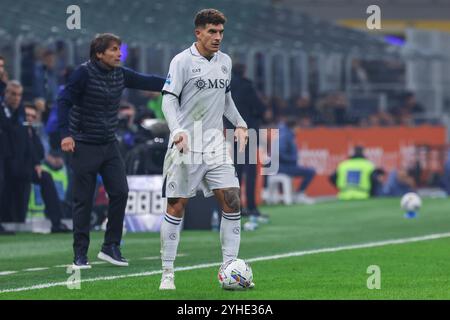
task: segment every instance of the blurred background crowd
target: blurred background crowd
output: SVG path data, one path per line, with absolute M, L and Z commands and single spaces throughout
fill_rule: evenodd
M 449 75 L 450 65 L 449 35 L 442 32 L 412 28 L 394 32 L 387 29 L 384 34 L 363 30 L 338 16 L 333 19 L 315 16 L 310 3 L 307 12 L 302 10 L 302 1 L 245 1 L 237 8 L 232 0 L 218 2 L 216 6 L 228 16 L 223 48 L 234 60 L 233 76 L 248 79 L 257 94 L 252 107 L 237 104 L 242 113 L 259 128 L 277 128 L 284 122 L 292 130 L 325 127 L 416 127 L 424 124 L 448 127 L 450 115 Z M 165 76 L 172 55 L 191 45 L 194 39 L 190 31 L 192 13 L 211 4 L 206 1 L 134 1 L 130 4 L 112 0 L 103 1 L 87 0 L 81 3 L 82 30 L 66 30 L 68 1 L 41 2 L 4 0 L 0 5 L 2 24 L 0 28 L 0 97 L 5 121 L 16 128 L 8 153 L 3 139 L 1 148 L 2 174 L 1 221 L 23 222 L 26 214 L 45 214 L 52 222 L 52 232 L 65 232 L 68 228 L 60 221 L 62 217 L 70 217 L 70 171 L 67 166 L 68 156 L 61 153 L 56 110 L 57 97 L 75 67 L 88 59 L 90 39 L 98 32 L 114 32 L 122 38 L 123 64 L 139 71 Z M 161 109 L 161 93 L 127 90 L 121 102 L 118 137 L 128 174 L 157 174 L 161 172 L 165 148 L 162 138 L 168 135 Z M 417 168 L 398 168 L 395 174 L 401 183 L 413 190 L 419 182 Z M 448 177 L 450 166 L 447 162 L 445 174 L 432 184 L 450 192 Z M 108 203 L 100 181 L 96 199 L 98 209 Z M 367 3 L 363 1 L 360 16 L 364 22 Z M 396 190 L 386 195 L 398 195 L 403 192 Z

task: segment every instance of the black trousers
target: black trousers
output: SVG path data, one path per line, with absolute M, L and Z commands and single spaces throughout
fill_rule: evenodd
M 26 177 L 18 177 L 13 174 L 11 159 L 3 160 L 3 178 L 0 177 L 3 181 L 0 186 L 1 191 L 0 196 L 2 199 L 0 200 L 1 216 L 0 220 L 8 222 L 12 222 L 21 223 L 25 222 L 28 206 L 29 194 L 28 190 L 30 186 L 30 180 Z
M 246 206 L 249 211 L 257 209 L 256 208 L 255 194 L 256 184 L 257 168 L 256 164 L 250 164 L 250 149 L 248 145 L 246 146 L 245 151 L 245 164 L 237 164 L 238 150 L 238 145 L 239 144 L 235 143 L 234 156 L 234 162 L 238 178 L 241 183 L 245 180 L 246 192 Z
M 75 141 L 75 150 L 72 157 L 71 164 L 73 171 L 73 224 L 74 240 L 73 247 L 75 255 L 86 255 L 88 250 L 90 239 L 89 235 L 90 227 L 90 220 L 93 204 L 93 199 L 95 191 L 97 174 L 101 175 L 106 191 L 109 197 L 108 220 L 104 241 L 104 246 L 108 246 L 114 244 L 119 246 L 122 237 L 123 223 L 128 195 L 128 186 L 126 176 L 124 163 L 119 151 L 117 141 L 100 145 L 89 144 Z
M 6 206 L 3 206 L 3 192 L 5 184 L 5 162 L 4 158 L 0 156 L 0 222 L 1 224 L 3 214 L 6 210 Z
M 32 183 L 39 185 L 41 189 L 41 193 L 45 207 L 45 213 L 47 217 L 51 222 L 53 227 L 58 227 L 61 223 L 62 213 L 62 209 L 61 202 L 58 196 L 54 181 L 51 175 L 47 172 L 43 170 L 40 178 L 34 170 L 33 172 L 32 179 Z M 31 184 L 28 184 L 26 199 L 29 199 L 31 188 Z

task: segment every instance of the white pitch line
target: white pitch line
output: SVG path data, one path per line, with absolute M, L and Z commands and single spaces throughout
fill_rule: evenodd
M 161 256 L 148 256 L 150 257 L 146 257 L 138 258 L 138 260 L 156 260 L 161 259 Z M 177 254 L 176 257 L 182 257 L 187 256 L 187 254 Z
M 282 254 L 267 256 L 245 259 L 246 261 L 251 262 L 271 260 L 275 260 L 284 258 L 301 256 L 314 254 L 366 248 L 378 247 L 382 246 L 408 243 L 446 238 L 450 237 L 450 233 L 440 233 L 408 238 L 387 240 L 383 241 L 373 242 L 358 244 L 326 248 L 294 252 Z M 70 282 L 70 286 L 79 283 L 114 280 L 118 279 L 156 275 L 162 273 L 162 270 L 155 270 L 153 271 L 121 275 L 102 277 L 84 279 L 84 280 Z M 13 288 L 0 290 L 0 293 L 6 293 L 28 291 L 32 290 L 49 288 L 59 286 L 65 286 L 69 283 L 66 281 L 62 282 L 57 282 L 40 284 L 27 287 Z M 202 269 L 221 265 L 221 261 L 215 263 L 199 264 L 197 265 L 175 268 L 175 271 L 186 271 L 198 269 Z
M 18 272 L 19 271 L 2 271 L 4 272 L 0 272 L 0 276 L 14 274 Z
M 28 272 L 40 271 L 43 270 L 47 270 L 50 268 L 48 267 L 39 267 L 35 268 L 31 268 L 21 270 L 23 271 Z

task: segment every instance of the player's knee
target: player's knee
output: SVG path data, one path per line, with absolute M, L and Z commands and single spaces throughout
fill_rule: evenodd
M 240 189 L 238 188 L 230 188 L 224 190 L 224 198 L 225 204 L 231 211 L 232 212 L 239 212 L 240 210 Z
M 182 217 L 186 204 L 187 203 L 180 198 L 168 198 L 168 201 L 167 212 L 172 215 L 178 217 Z

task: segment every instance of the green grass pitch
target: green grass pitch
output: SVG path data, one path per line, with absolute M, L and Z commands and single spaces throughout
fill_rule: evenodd
M 158 287 L 160 278 L 159 237 L 158 233 L 125 234 L 122 252 L 130 261 L 130 266 L 124 269 L 106 264 L 95 264 L 103 233 L 95 232 L 91 234 L 90 261 L 94 263 L 92 269 L 81 271 L 81 288 L 70 290 L 65 284 L 70 276 L 63 265 L 70 264 L 72 260 L 72 235 L 20 234 L 16 236 L 0 237 L 0 300 L 13 299 L 188 299 L 271 299 L 450 299 L 450 234 L 444 235 L 450 232 L 450 201 L 446 199 L 424 199 L 424 206 L 417 219 L 405 219 L 399 207 L 399 198 L 351 202 L 327 202 L 309 206 L 281 206 L 263 207 L 262 211 L 270 215 L 271 221 L 255 231 L 242 233 L 240 257 L 251 261 L 256 286 L 253 290 L 233 292 L 223 290 L 218 286 L 217 276 L 218 264 L 221 259 L 219 236 L 218 232 L 208 231 L 182 231 L 176 267 L 193 267 L 176 272 L 176 292 L 159 292 Z M 380 289 L 367 289 L 367 280 L 371 275 L 366 271 L 371 264 L 380 267 Z M 443 233 L 434 239 L 415 239 L 420 241 L 412 241 L 407 239 Z M 400 243 L 380 242 L 394 239 L 404 239 Z M 276 256 L 289 253 L 296 253 L 291 256 Z M 37 289 L 32 287 L 40 285 L 44 288 Z

